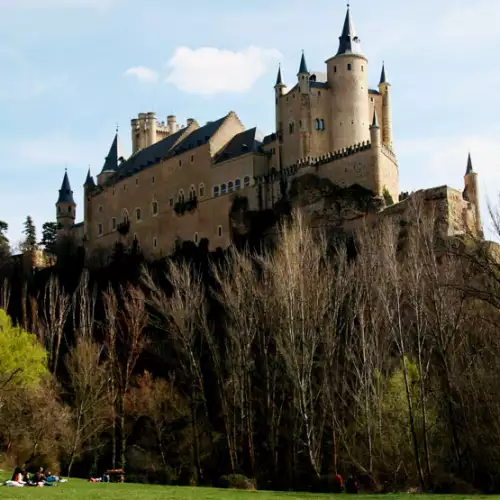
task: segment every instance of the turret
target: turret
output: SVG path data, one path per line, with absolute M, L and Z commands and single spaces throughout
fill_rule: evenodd
M 379 91 L 382 95 L 382 120 L 383 124 L 382 137 L 382 144 L 391 150 L 393 149 L 392 134 L 392 117 L 390 99 L 390 86 L 391 86 L 386 77 L 385 64 L 383 64 L 379 86 Z
M 368 140 L 370 136 L 369 125 L 370 121 L 368 91 L 368 61 L 361 51 L 360 40 L 356 35 L 354 25 L 348 8 L 341 36 L 339 38 L 339 46 L 337 54 L 333 57 L 326 61 L 328 82 L 331 89 L 331 127 L 332 149 L 337 150 Z
M 277 166 L 279 170 L 281 168 L 282 148 L 283 121 L 282 112 L 282 106 L 281 97 L 284 95 L 286 87 L 283 81 L 281 65 L 279 65 L 276 82 L 274 87 L 275 91 L 275 121 L 277 140 Z
M 147 122 L 146 139 L 147 137 L 146 144 L 146 148 L 156 143 L 157 137 L 156 139 L 157 133 L 157 125 L 156 114 L 153 112 L 149 112 L 147 115 Z
M 76 214 L 76 204 L 73 197 L 73 192 L 71 188 L 68 175 L 66 169 L 60 190 L 58 199 L 56 203 L 56 213 L 57 221 L 63 231 L 67 232 L 74 225 Z
M 309 94 L 310 86 L 309 82 L 310 74 L 307 67 L 304 51 L 302 51 L 302 54 L 298 74 L 297 74 L 299 86 L 299 90 L 301 94 Z
M 99 186 L 104 183 L 112 176 L 118 171 L 119 163 L 122 158 L 119 141 L 118 132 L 115 135 L 115 136 L 107 156 L 106 156 L 104 164 L 101 172 L 97 177 Z
M 146 147 L 147 141 L 146 134 L 146 130 L 147 114 L 145 113 L 139 113 L 138 116 L 138 132 L 137 145 L 138 149 L 143 149 Z
M 380 163 L 381 157 L 381 132 L 376 111 L 374 108 L 372 123 L 370 127 L 370 136 L 373 167 L 373 174 L 374 178 L 373 183 L 373 192 L 377 195 L 383 195 L 382 175 Z
M 174 115 L 169 115 L 167 118 L 167 122 L 169 134 L 172 134 L 176 132 L 177 131 L 176 120 L 176 116 Z
M 483 232 L 480 210 L 480 199 L 478 183 L 478 175 L 473 169 L 470 152 L 469 153 L 464 181 L 465 187 L 463 193 L 463 198 L 471 203 L 473 207 L 475 227 L 478 235 L 482 238 Z
M 92 215 L 91 192 L 96 186 L 89 167 L 88 173 L 84 185 L 84 234 L 89 240 L 91 236 L 90 234 L 92 219 Z
M 131 122 L 131 127 L 132 149 L 132 154 L 136 153 L 138 151 L 139 147 L 139 126 L 138 119 L 132 119 Z

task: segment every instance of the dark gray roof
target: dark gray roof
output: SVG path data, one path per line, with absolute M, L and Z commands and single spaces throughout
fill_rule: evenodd
M 228 115 L 217 120 L 210 122 L 203 126 L 194 130 L 183 139 L 181 139 L 187 129 L 182 129 L 154 144 L 144 149 L 140 150 L 125 161 L 121 165 L 114 180 L 129 176 L 148 167 L 156 164 L 162 160 L 179 154 L 207 143 L 222 124 Z M 180 143 L 176 144 L 180 140 Z
M 466 171 L 466 175 L 468 175 L 474 172 L 472 164 L 470 152 L 469 151 L 468 157 Z
M 298 74 L 305 73 L 309 73 L 308 70 L 305 58 L 304 50 L 303 52 L 302 50 L 302 54 L 299 69 Z
M 73 192 L 71 188 L 68 175 L 66 170 L 61 187 L 59 191 L 59 197 L 56 203 L 66 203 L 75 204 L 73 196 Z
M 81 222 L 77 223 L 72 226 L 73 228 L 77 228 L 83 226 L 84 224 L 84 222 Z
M 378 90 L 373 89 L 369 89 L 368 92 L 370 94 L 382 95 L 381 94 Z
M 310 87 L 313 88 L 328 88 L 328 86 L 327 82 L 323 82 L 314 81 L 310 82 Z
M 383 63 L 380 80 L 379 84 L 387 83 L 387 81 L 385 69 L 385 63 Z
M 279 65 L 276 82 L 275 86 L 282 85 L 283 85 L 282 73 L 281 69 L 281 65 Z
M 351 19 L 349 6 L 348 7 L 344 24 L 341 36 L 339 38 L 340 43 L 337 55 L 350 54 L 362 55 L 360 43 L 360 39 L 356 35 L 354 25 Z
M 277 139 L 277 137 L 276 133 L 271 133 L 263 138 L 263 144 L 266 145 L 273 142 Z
M 86 180 L 84 184 L 84 186 L 94 187 L 95 185 L 94 179 L 93 178 L 91 174 L 90 168 L 89 168 Z
M 118 134 L 116 134 L 113 141 L 107 156 L 106 156 L 104 165 L 101 172 L 117 172 L 119 164 L 119 160 L 121 156 L 119 144 Z
M 379 123 L 375 107 L 374 110 L 373 115 L 373 119 L 371 127 L 374 128 L 379 128 Z
M 262 153 L 262 142 L 256 140 L 256 135 L 257 129 L 253 127 L 252 129 L 246 130 L 234 136 L 220 152 L 216 156 L 213 163 L 218 163 L 232 159 L 251 152 L 256 153 Z

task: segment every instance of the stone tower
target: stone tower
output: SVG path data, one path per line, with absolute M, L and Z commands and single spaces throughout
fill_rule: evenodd
M 483 238 L 483 231 L 480 210 L 480 199 L 478 183 L 478 174 L 473 169 L 470 152 L 469 153 L 464 181 L 465 187 L 463 193 L 463 197 L 473 205 L 474 215 L 474 221 L 478 235 Z
M 383 145 L 393 151 L 392 126 L 391 110 L 390 97 L 390 86 L 391 86 L 386 77 L 385 64 L 383 64 L 380 80 L 379 87 L 379 91 L 382 95 L 382 118 L 383 124 L 382 137 L 382 141 Z
M 76 215 L 76 204 L 73 197 L 73 192 L 71 188 L 67 171 L 65 171 L 63 181 L 59 192 L 59 196 L 56 205 L 56 217 L 61 230 L 65 232 L 69 231 L 74 224 Z
M 370 136 L 373 166 L 373 192 L 379 195 L 383 192 L 381 165 L 380 166 L 382 141 L 381 140 L 381 132 L 377 115 L 376 110 L 374 108 L 373 119 L 370 128 Z
M 92 206 L 91 202 L 90 197 L 92 191 L 96 185 L 92 176 L 90 168 L 89 168 L 86 180 L 84 184 L 84 236 L 89 240 L 92 236 L 91 232 L 92 216 Z
M 307 65 L 304 52 L 302 53 L 299 69 L 297 75 L 298 79 L 300 106 L 299 124 L 300 144 L 300 157 L 303 158 L 309 156 L 311 151 L 311 129 L 310 131 L 311 121 L 310 80 L 310 74 Z
M 354 25 L 351 19 L 350 10 L 348 6 L 342 33 L 339 39 L 339 46 L 337 54 L 333 57 L 326 61 L 328 83 L 331 89 L 331 121 L 332 147 L 334 151 L 368 140 L 370 135 L 369 127 L 368 68 L 368 61 L 361 51 L 360 40 L 356 35 Z
M 275 87 L 274 85 L 275 93 L 275 113 L 277 144 L 277 162 L 278 170 L 282 168 L 282 141 L 283 127 L 282 104 L 281 96 L 283 96 L 285 92 L 286 87 L 283 81 L 281 66 L 280 64 L 278 71 Z

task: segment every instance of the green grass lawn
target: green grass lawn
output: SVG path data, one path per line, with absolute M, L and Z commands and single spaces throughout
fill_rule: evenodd
M 320 500 L 333 499 L 334 495 L 302 493 L 294 493 L 259 491 L 244 491 L 209 488 L 178 487 L 149 485 L 105 483 L 90 483 L 83 480 L 71 479 L 68 483 L 60 484 L 56 487 L 38 488 L 10 488 L 0 485 L 0 499 L 14 499 L 33 498 L 63 500 L 91 500 L 95 499 L 116 500 L 237 500 L 298 500 L 303 499 L 310 500 L 314 498 Z M 408 494 L 374 495 L 362 495 L 352 496 L 343 494 L 337 496 L 338 500 L 346 500 L 350 498 L 354 500 L 376 500 L 380 499 L 393 500 L 408 498 Z M 471 497 L 464 495 L 411 495 L 412 500 L 464 500 Z M 486 498 L 486 496 L 475 496 L 474 499 Z M 5 476 L 0 479 L 5 481 Z

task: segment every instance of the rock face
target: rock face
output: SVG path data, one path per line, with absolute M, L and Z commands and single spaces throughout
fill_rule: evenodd
M 355 184 L 348 187 L 339 187 L 327 179 L 321 178 L 313 174 L 306 174 L 293 180 L 289 190 L 289 197 L 292 208 L 300 208 L 308 215 L 313 226 L 320 225 L 340 229 L 348 222 L 362 218 L 371 213 L 377 213 L 384 209 L 386 205 L 384 198 L 376 196 L 369 190 Z

